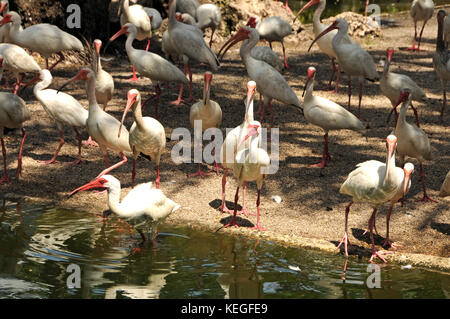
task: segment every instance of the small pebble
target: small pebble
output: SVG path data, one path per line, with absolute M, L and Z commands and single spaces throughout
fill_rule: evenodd
M 294 271 L 296 271 L 300 272 L 302 270 L 297 266 L 290 266 L 289 264 L 288 268 Z
M 280 202 L 281 204 L 282 200 L 280 196 L 276 195 L 271 197 L 275 202 L 279 204 Z
M 401 269 L 411 269 L 412 267 L 412 265 L 408 264 L 410 265 L 401 266 Z

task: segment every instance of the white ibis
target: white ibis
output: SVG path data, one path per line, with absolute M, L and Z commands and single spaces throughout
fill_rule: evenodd
M 52 76 L 49 70 L 44 69 L 40 71 L 38 79 L 40 81 L 34 86 L 33 91 L 35 96 L 41 104 L 50 117 L 55 121 L 59 131 L 60 142 L 53 157 L 47 161 L 43 161 L 44 164 L 51 164 L 57 162 L 56 159 L 60 150 L 65 143 L 63 135 L 63 125 L 69 125 L 74 131 L 78 140 L 78 158 L 69 164 L 76 165 L 81 162 L 81 153 L 82 139 L 77 128 L 86 127 L 86 122 L 88 118 L 88 111 L 72 96 L 63 92 L 59 92 L 53 89 L 48 89 L 48 87 L 52 82 Z
M 349 43 L 344 40 L 348 30 L 348 24 L 346 20 L 340 18 L 335 20 L 330 26 L 317 36 L 310 46 L 308 50 L 309 51 L 314 43 L 323 36 L 333 30 L 338 29 L 338 33 L 334 37 L 332 41 L 332 47 L 338 58 L 339 66 L 348 75 L 348 93 L 349 99 L 348 104 L 348 108 L 350 108 L 351 100 L 351 77 L 357 77 L 360 85 L 358 111 L 358 118 L 360 118 L 360 111 L 362 96 L 362 92 L 364 79 L 374 82 L 379 80 L 379 76 L 372 56 L 357 43 Z
M 112 76 L 102 68 L 101 64 L 101 60 L 100 51 L 102 45 L 102 41 L 97 38 L 94 42 L 93 58 L 92 67 L 96 74 L 96 86 L 95 90 L 96 94 L 96 99 L 98 103 L 103 104 L 103 110 L 105 111 L 108 103 L 112 98 L 114 90 L 114 81 Z
M 450 170 L 447 174 L 445 179 L 441 187 L 439 194 L 440 197 L 443 197 L 450 196 Z
M 245 183 L 251 181 L 256 181 L 258 193 L 256 205 L 257 205 L 257 225 L 251 229 L 256 229 L 264 232 L 265 228 L 260 225 L 260 193 L 266 174 L 264 174 L 264 169 L 267 169 L 270 165 L 270 158 L 266 151 L 259 147 L 260 143 L 261 126 L 259 122 L 255 121 L 251 121 L 248 126 L 241 130 L 241 138 L 239 142 L 238 147 L 248 139 L 251 137 L 250 145 L 248 149 L 242 149 L 237 152 L 233 169 L 233 175 L 238 179 L 238 184 L 235 196 L 233 217 L 229 224 L 225 225 L 224 227 L 234 226 L 238 227 L 236 220 L 239 188 Z
M 318 5 L 314 13 L 313 20 L 313 31 L 315 38 L 330 26 L 321 23 L 321 16 L 326 6 L 326 0 L 311 0 L 303 6 L 299 11 L 293 21 L 303 12 L 310 7 L 314 5 Z M 330 57 L 332 65 L 332 72 L 329 83 L 328 88 L 330 88 L 334 75 L 336 71 L 336 64 L 337 56 L 333 48 L 332 43 L 333 38 L 337 34 L 337 30 L 333 30 L 323 36 L 319 39 L 317 39 L 317 43 L 321 51 Z M 337 94 L 340 77 L 341 69 L 339 66 L 338 70 L 336 84 L 334 92 Z M 342 41 L 346 43 L 354 43 L 354 41 L 350 38 L 348 34 L 344 34 Z
M 218 71 L 220 64 L 216 56 L 209 46 L 206 44 L 200 31 L 197 27 L 185 24 L 177 20 L 175 11 L 177 3 L 177 0 L 169 0 L 169 13 L 168 32 L 173 45 L 178 52 L 178 56 L 182 56 L 184 55 L 190 60 L 195 60 L 201 63 L 209 64 L 213 71 Z M 184 73 L 189 73 L 190 83 L 190 92 L 189 97 L 184 101 L 188 102 L 193 99 L 192 92 L 192 75 L 189 62 L 185 60 L 185 68 Z M 181 99 L 179 99 L 176 104 L 181 103 Z
M 38 73 L 41 69 L 37 62 L 22 48 L 14 44 L 2 43 L 0 46 L 0 58 L 2 59 L 1 72 L 0 79 L 4 69 L 11 72 L 16 76 L 16 81 L 13 94 L 17 94 L 19 88 L 22 83 L 23 75 L 21 80 L 19 77 L 19 73 Z
M 394 175 L 396 178 L 395 182 L 397 183 L 397 191 L 395 195 L 389 200 L 390 204 L 386 218 L 386 233 L 385 240 L 382 245 L 382 247 L 388 247 L 396 249 L 399 245 L 392 242 L 389 238 L 389 229 L 390 217 L 392 212 L 393 206 L 407 194 L 411 186 L 411 176 L 414 171 L 414 166 L 412 163 L 406 162 L 403 168 L 397 167 L 395 168 L 397 172 Z M 375 220 L 374 223 L 375 226 Z
M 2 25 L 4 26 L 0 26 L 0 43 L 7 43 L 11 42 L 10 38 L 9 37 L 9 25 Z M 3 14 L 9 12 L 9 1 L 0 1 L 0 14 Z M 0 18 L 1 19 L 2 19 L 1 15 Z
M 26 137 L 26 133 L 22 124 L 30 119 L 30 113 L 23 99 L 12 93 L 0 92 L 0 139 L 2 147 L 3 164 L 4 168 L 4 174 L 0 181 L 0 183 L 10 182 L 10 180 L 7 174 L 6 157 L 6 150 L 4 142 L 4 128 L 8 128 L 12 129 L 16 128 L 20 128 L 22 132 L 22 139 L 18 157 L 17 176 L 20 177 L 22 170 L 22 158 L 23 148 Z
M 199 6 L 196 11 L 196 18 L 192 16 L 188 13 L 182 13 L 183 22 L 192 25 L 196 26 L 204 32 L 207 28 L 211 28 L 211 37 L 209 43 L 210 48 L 213 42 L 213 37 L 216 29 L 220 27 L 222 17 L 220 9 L 217 5 L 211 3 L 207 3 Z
M 440 119 L 441 124 L 443 120 L 444 111 L 446 107 L 447 98 L 446 97 L 446 85 L 448 80 L 450 80 L 450 52 L 445 46 L 443 38 L 443 23 L 447 13 L 443 10 L 439 10 L 437 15 L 438 25 L 438 32 L 436 44 L 436 50 L 433 56 L 433 65 L 436 72 L 441 81 L 442 88 L 443 94 L 443 102 L 441 110 Z
M 198 1 L 196 0 L 178 0 L 176 3 L 175 8 L 176 6 L 176 11 L 182 13 L 187 13 L 193 17 L 196 18 L 197 9 L 200 5 Z
M 78 192 L 93 189 L 106 189 L 108 194 L 108 205 L 110 210 L 123 220 L 134 226 L 141 236 L 143 241 L 146 241 L 145 233 L 157 226 L 168 216 L 180 208 L 178 204 L 165 196 L 163 192 L 159 189 L 154 188 L 151 182 L 138 185 L 134 188 L 121 200 L 121 185 L 119 180 L 111 175 L 103 175 L 74 190 L 70 195 L 71 196 Z
M 413 51 L 420 51 L 421 40 L 424 28 L 429 19 L 433 16 L 434 10 L 434 2 L 431 0 L 413 0 L 411 6 L 410 13 L 412 18 L 414 22 L 414 26 L 415 32 L 412 47 L 406 49 L 408 50 Z M 423 25 L 419 36 L 418 43 L 418 47 L 415 46 L 417 38 L 417 24 L 419 21 L 423 21 Z
M 303 105 L 304 109 L 304 115 L 307 121 L 312 124 L 318 126 L 323 129 L 325 133 L 324 138 L 324 148 L 321 162 L 311 166 L 315 166 L 323 168 L 331 158 L 328 152 L 328 132 L 331 130 L 335 130 L 348 129 L 363 133 L 365 129 L 363 123 L 358 118 L 341 106 L 327 99 L 313 95 L 314 83 L 316 71 L 315 67 L 308 67 L 308 76 L 305 89 L 304 101 Z
M 386 52 L 387 60 L 384 66 L 384 70 L 381 77 L 380 82 L 380 87 L 383 94 L 390 100 L 393 107 L 395 111 L 395 124 L 397 121 L 398 115 L 396 110 L 400 96 L 401 90 L 407 87 L 410 91 L 414 101 L 420 101 L 427 102 L 427 97 L 423 90 L 412 80 L 409 76 L 392 72 L 388 69 L 390 69 L 391 60 L 394 53 L 394 48 L 388 48 Z M 412 105 L 416 119 L 416 123 L 419 127 L 419 121 L 417 111 Z
M 424 131 L 413 124 L 409 124 L 406 120 L 406 114 L 408 107 L 411 103 L 412 97 L 408 89 L 404 89 L 401 94 L 399 102 L 403 103 L 400 110 L 399 117 L 395 130 L 395 134 L 398 139 L 398 143 L 397 148 L 400 159 L 400 163 L 403 164 L 406 156 L 414 158 L 418 160 L 420 165 L 420 173 L 423 190 L 423 198 L 416 201 L 418 201 L 429 202 L 427 201 L 436 202 L 427 195 L 426 188 L 424 180 L 423 161 L 428 160 L 432 160 L 434 157 L 433 150 L 430 144 L 428 137 Z
M 127 158 L 123 152 L 132 152 L 131 148 L 129 144 L 129 134 L 127 129 L 121 126 L 120 121 L 119 121 L 111 115 L 103 111 L 97 103 L 95 96 L 95 81 L 96 83 L 95 72 L 89 68 L 82 68 L 76 75 L 60 87 L 58 91 L 61 91 L 63 87 L 71 83 L 82 80 L 87 82 L 87 93 L 89 104 L 89 111 L 86 123 L 87 131 L 94 141 L 98 143 L 102 152 L 107 168 L 98 175 L 98 177 L 106 174 L 127 162 Z M 123 160 L 112 166 L 110 166 L 107 154 L 108 149 L 118 152 Z M 120 139 L 117 134 L 119 127 L 121 131 Z
M 272 42 L 280 42 L 282 46 L 285 68 L 290 68 L 287 62 L 286 53 L 284 45 L 284 38 L 289 35 L 293 34 L 293 28 L 289 23 L 277 16 L 273 16 L 261 21 L 259 17 L 251 17 L 246 25 L 257 29 L 259 36 L 260 40 L 268 40 L 271 50 L 272 48 Z
M 370 261 L 377 256 L 386 263 L 386 260 L 381 256 L 389 252 L 380 252 L 376 250 L 373 237 L 373 229 L 376 213 L 380 205 L 388 201 L 396 195 L 397 191 L 398 179 L 403 179 L 405 184 L 407 184 L 406 178 L 403 178 L 402 173 L 395 169 L 395 150 L 397 143 L 397 139 L 395 135 L 389 135 L 386 140 L 387 148 L 386 164 L 375 160 L 368 161 L 358 164 L 356 169 L 349 174 L 346 180 L 342 185 L 340 189 L 340 193 L 352 196 L 352 201 L 346 206 L 345 217 L 345 232 L 343 237 L 336 249 L 338 249 L 344 243 L 345 255 L 348 256 L 348 250 L 347 245 L 349 244 L 347 228 L 348 230 L 348 215 L 352 204 L 356 202 L 367 203 L 371 204 L 374 209 L 369 221 L 369 228 L 372 245 L 372 254 Z
M 127 23 L 114 35 L 110 39 L 110 41 L 114 41 L 118 37 L 123 34 L 127 34 L 127 39 L 125 45 L 128 57 L 131 63 L 139 73 L 146 77 L 150 78 L 155 87 L 155 100 L 156 98 L 155 107 L 155 118 L 158 118 L 158 104 L 161 91 L 159 86 L 159 82 L 174 82 L 183 84 L 187 84 L 188 80 L 184 74 L 174 65 L 157 54 L 143 50 L 140 50 L 133 48 L 132 44 L 136 36 L 136 28 L 132 23 Z M 178 99 L 181 101 L 182 90 L 180 90 L 180 95 Z
M 151 25 L 151 30 L 154 31 L 158 30 L 161 27 L 162 23 L 162 19 L 161 15 L 159 11 L 153 8 L 148 7 L 144 7 L 144 11 L 146 12 L 150 19 Z
M 6 14 L 0 22 L 0 25 L 4 25 L 7 23 L 12 23 L 9 30 L 11 41 L 16 44 L 24 48 L 27 48 L 40 54 L 46 59 L 46 69 L 51 70 L 59 63 L 64 60 L 64 56 L 61 51 L 70 50 L 74 50 L 83 51 L 83 46 L 81 41 L 74 36 L 61 30 L 57 26 L 45 23 L 32 25 L 24 29 L 21 29 L 21 17 L 17 12 L 11 11 L 7 14 Z M 60 58 L 50 68 L 49 65 L 48 60 L 53 53 L 57 53 Z
M 171 59 L 174 63 L 182 62 L 186 65 L 188 61 L 188 57 L 184 56 L 185 55 L 180 56 L 178 51 L 174 44 L 172 43 L 168 30 L 164 30 L 162 38 L 161 47 L 162 51 L 164 52 L 167 60 Z M 181 14 L 177 12 L 176 15 L 176 19 L 181 22 L 183 22 L 182 16 Z
M 222 180 L 222 202 L 220 208 L 221 212 L 233 212 L 226 207 L 225 196 L 225 192 L 226 180 L 229 169 L 234 170 L 235 159 L 238 151 L 247 147 L 248 147 L 247 142 L 243 144 L 240 142 L 245 135 L 245 132 L 249 125 L 254 122 L 254 112 L 253 114 L 254 97 L 256 90 L 256 82 L 250 80 L 247 84 L 247 94 L 245 102 L 245 115 L 243 123 L 228 132 L 221 148 L 220 157 L 220 161 L 224 169 L 224 174 Z M 246 209 L 245 195 L 246 189 L 246 183 L 244 180 L 243 187 L 243 203 L 241 211 L 237 213 L 242 213 L 247 217 L 254 214 Z M 260 134 L 258 138 L 261 138 Z
M 195 121 L 200 121 L 201 127 L 201 133 L 211 128 L 218 128 L 222 121 L 222 111 L 220 105 L 216 102 L 210 99 L 210 87 L 213 76 L 212 72 L 205 72 L 204 78 L 204 82 L 203 99 L 192 105 L 190 109 L 190 115 L 189 115 L 191 127 L 195 129 Z M 209 174 L 201 171 L 201 163 L 198 163 L 198 171 L 195 173 L 190 175 L 190 177 L 197 176 L 203 177 Z M 215 147 L 214 149 L 214 166 L 216 169 L 217 175 L 219 171 L 219 166 L 216 161 L 215 155 Z M 214 142 L 214 135 L 212 139 Z
M 121 129 L 126 115 L 131 108 L 133 111 L 134 122 L 129 131 L 129 144 L 133 152 L 133 158 L 132 185 L 134 185 L 136 170 L 135 171 L 137 157 L 142 153 L 151 157 L 156 163 L 156 188 L 159 188 L 160 180 L 159 171 L 160 157 L 165 148 L 166 142 L 166 137 L 164 128 L 160 122 L 151 117 L 142 117 L 141 96 L 139 91 L 133 89 L 128 91 L 127 98 L 127 103 L 122 117 L 121 126 L 117 135 L 120 137 Z
M 259 40 L 259 34 L 257 30 L 248 26 L 244 26 L 238 30 L 237 33 L 226 42 L 223 47 L 228 46 L 225 50 L 223 54 L 232 46 L 240 41 L 244 41 L 240 48 L 240 55 L 246 67 L 249 77 L 256 82 L 259 92 L 264 96 L 264 104 L 260 120 L 262 122 L 264 115 L 266 106 L 268 106 L 271 113 L 271 124 L 273 124 L 273 114 L 271 104 L 272 98 L 293 107 L 299 111 L 303 109 L 297 96 L 287 82 L 279 72 L 271 66 L 263 61 L 257 60 L 251 55 L 251 51 L 258 42 Z

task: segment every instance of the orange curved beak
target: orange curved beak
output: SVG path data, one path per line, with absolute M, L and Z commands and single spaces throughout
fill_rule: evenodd
M 103 177 L 100 177 L 76 189 L 69 194 L 69 197 L 73 196 L 74 194 L 78 192 L 87 190 L 97 188 L 105 189 L 106 188 L 103 183 L 100 182 L 105 180 L 104 179 Z
M 311 0 L 302 7 L 294 18 L 293 21 L 294 23 L 295 21 L 301 13 L 313 5 L 316 4 L 320 3 L 320 1 L 318 0 Z
M 249 31 L 242 28 L 237 31 L 237 33 L 233 36 L 223 45 L 218 54 L 219 58 L 219 60 L 221 60 L 229 49 L 234 45 L 239 42 L 249 38 Z M 222 54 L 221 56 L 222 49 L 223 50 L 224 50 Z
M 131 108 L 134 103 L 136 102 L 137 94 L 128 94 L 127 101 L 127 103 L 122 117 L 121 122 L 118 133 L 118 138 L 120 138 L 122 126 L 127 114 Z
M 309 48 L 308 47 L 308 52 L 309 52 L 314 43 L 320 38 L 326 34 L 336 29 L 338 29 L 337 24 L 338 24 L 337 20 L 330 25 L 330 26 L 317 36 L 311 44 Z
M 59 93 L 65 87 L 69 84 L 80 80 L 87 80 L 87 78 L 85 74 L 84 74 L 81 69 L 77 74 L 66 82 L 59 88 L 58 87 L 57 93 Z

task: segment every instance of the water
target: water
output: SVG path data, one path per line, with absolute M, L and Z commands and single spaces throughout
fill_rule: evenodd
M 370 289 L 366 286 L 368 261 L 350 257 L 345 275 L 346 281 L 342 280 L 345 258 L 340 255 L 333 255 L 301 249 L 282 247 L 268 241 L 260 241 L 227 235 L 225 231 L 215 233 L 162 225 L 156 243 L 139 246 L 140 236 L 135 232 L 130 233 L 125 226 L 114 216 L 110 216 L 107 223 L 102 222 L 99 213 L 73 211 L 51 207 L 38 207 L 24 203 L 19 204 L 0 199 L 0 251 L 0 298 L 448 298 L 450 291 L 450 274 L 416 268 L 404 269 L 397 265 L 388 265 L 381 268 L 381 289 Z M 80 289 L 67 287 L 68 276 L 74 271 L 67 272 L 69 265 L 79 266 L 81 273 L 81 285 Z
M 342 12 L 351 11 L 364 14 L 366 0 L 328 0 L 326 8 L 322 15 L 322 19 L 335 16 Z M 397 12 L 409 10 L 411 6 L 411 0 L 370 0 L 370 4 L 380 5 L 381 13 L 390 13 L 392 14 Z M 300 18 L 302 23 L 312 23 L 314 11 L 317 6 L 313 6 L 303 12 Z M 296 13 L 309 1 L 303 0 L 302 1 L 290 0 L 289 3 L 290 8 Z M 434 0 L 435 6 L 447 4 L 450 4 L 450 0 Z M 370 15 L 371 11 L 367 14 Z

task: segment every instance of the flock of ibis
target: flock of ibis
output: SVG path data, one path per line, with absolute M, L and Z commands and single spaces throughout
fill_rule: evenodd
M 31 118 L 25 102 L 18 94 L 23 87 L 34 85 L 33 94 L 59 129 L 60 142 L 52 158 L 42 163 L 49 165 L 56 162 L 60 150 L 64 144 L 63 126 L 71 126 L 78 140 L 78 157 L 71 165 L 78 165 L 82 160 L 82 144 L 98 146 L 102 152 L 106 168 L 87 184 L 76 189 L 71 194 L 94 188 L 107 190 L 109 209 L 137 227 L 144 241 L 146 236 L 139 227 L 146 223 L 158 223 L 181 206 L 167 198 L 160 189 L 160 158 L 166 147 L 165 128 L 158 119 L 159 98 L 162 93 L 161 85 L 172 82 L 180 85 L 178 97 L 172 104 L 194 102 L 191 65 L 194 61 L 206 65 L 213 71 L 204 73 L 203 98 L 190 107 L 190 122 L 192 127 L 200 120 L 202 131 L 219 128 L 222 121 L 222 110 L 219 101 L 210 100 L 210 90 L 214 72 L 220 72 L 220 61 L 231 46 L 241 42 L 240 56 L 250 79 L 246 88 L 247 96 L 242 106 L 245 115 L 241 124 L 228 132 L 221 146 L 214 150 L 214 170 L 217 174 L 223 168 L 221 211 L 233 213 L 232 220 L 223 227 L 237 227 L 236 214 L 252 215 L 245 205 L 246 182 L 256 181 L 257 186 L 257 220 L 255 230 L 265 230 L 260 221 L 260 192 L 272 159 L 262 146 L 261 129 L 267 107 L 271 115 L 270 126 L 274 125 L 272 103 L 274 99 L 289 106 L 306 120 L 324 131 L 324 148 L 321 162 L 312 166 L 324 168 L 331 160 L 328 150 L 328 132 L 334 130 L 353 130 L 365 136 L 367 130 L 360 115 L 364 80 L 379 82 L 382 93 L 390 100 L 395 114 L 395 128 L 386 134 L 386 159 L 385 163 L 374 160 L 359 163 L 341 186 L 340 192 L 353 197 L 345 212 L 345 234 L 337 248 L 343 244 L 347 256 L 349 242 L 347 225 L 350 208 L 354 202 L 369 203 L 374 209 L 368 224 L 372 245 L 372 261 L 376 256 L 385 262 L 383 255 L 389 252 L 376 250 L 373 235 L 376 212 L 383 203 L 390 203 L 387 219 L 387 234 L 383 247 L 394 248 L 398 247 L 389 238 L 389 220 L 394 204 L 401 200 L 411 187 L 411 176 L 415 166 L 404 158 L 414 158 L 419 162 L 424 201 L 435 201 L 427 195 L 424 177 L 423 161 L 436 157 L 427 135 L 420 127 L 418 114 L 412 103 L 427 100 L 426 94 L 410 77 L 389 71 L 395 49 L 386 48 L 387 59 L 381 77 L 377 71 L 373 57 L 348 35 L 348 22 L 337 18 L 330 26 L 321 23 L 321 15 L 326 6 L 326 0 L 311 0 L 300 10 L 295 18 L 310 7 L 316 6 L 313 22 L 314 43 L 331 59 L 332 69 L 329 87 L 337 73 L 335 93 L 338 89 L 341 72 L 348 76 L 348 109 L 332 101 L 314 94 L 314 83 L 317 71 L 313 66 L 307 69 L 307 79 L 301 100 L 280 72 L 288 66 L 283 39 L 294 31 L 290 23 L 278 17 L 261 18 L 252 16 L 222 47 L 217 55 L 211 49 L 214 33 L 221 23 L 221 10 L 214 4 L 200 4 L 195 0 L 169 0 L 168 27 L 162 38 L 162 49 L 166 58 L 150 51 L 152 32 L 161 26 L 162 18 L 157 10 L 122 0 L 119 11 L 121 27 L 110 39 L 108 43 L 123 35 L 127 37 L 125 47 L 133 72 L 132 82 L 138 80 L 136 73 L 151 80 L 156 94 L 143 101 L 139 90 L 129 89 L 121 121 L 107 112 L 107 107 L 114 94 L 114 79 L 101 65 L 101 40 L 93 41 L 92 65 L 83 68 L 57 90 L 48 88 L 52 82 L 52 69 L 64 59 L 64 50 L 85 50 L 80 40 L 52 24 L 36 24 L 23 29 L 20 14 L 9 10 L 9 1 L 1 1 L 0 39 L 0 57 L 1 75 L 5 71 L 16 78 L 13 93 L 0 92 L 0 138 L 2 146 L 4 173 L 0 183 L 10 182 L 7 170 L 3 128 L 22 129 L 22 138 L 18 161 L 17 176 L 21 176 L 23 146 L 27 136 L 22 124 Z M 450 23 L 444 10 L 437 12 L 438 30 L 433 65 L 442 83 L 443 101 L 440 118 L 442 124 L 446 100 L 446 82 L 450 77 L 450 53 L 447 49 Z M 432 0 L 413 0 L 410 12 L 416 29 L 417 21 L 424 21 L 416 48 L 417 29 L 411 51 L 419 51 L 423 28 L 435 11 Z M 133 188 L 121 202 L 120 198 L 121 183 L 109 173 L 128 161 L 126 154 L 133 155 L 132 184 Z M 156 163 L 156 182 L 134 186 L 138 156 L 149 157 Z M 85 81 L 89 106 L 88 111 L 72 96 L 61 90 L 75 81 Z M 226 178 L 231 172 L 238 182 L 232 210 L 227 208 L 225 198 Z M 357 78 L 359 85 L 359 102 L 356 116 L 350 110 L 352 89 L 351 78 Z M 259 109 L 259 121 L 255 120 L 253 108 L 257 90 L 264 100 Z M 40 53 L 46 60 L 46 66 L 43 70 L 26 50 Z M 143 106 L 151 101 L 155 106 L 154 117 L 143 116 Z M 121 156 L 122 160 L 110 166 L 107 150 L 115 152 Z M 450 172 L 441 188 L 440 196 L 449 196 Z M 271 42 L 280 42 L 282 46 L 283 60 L 272 50 Z M 124 125 L 125 116 L 131 110 L 135 121 L 129 130 Z M 410 106 L 415 111 L 416 123 L 407 123 L 406 114 Z M 146 50 L 135 49 L 133 42 L 147 40 Z M 242 210 L 237 211 L 240 187 L 244 190 Z M 208 27 L 212 30 L 209 44 L 204 40 L 204 32 Z M 79 130 L 85 128 L 90 138 L 83 142 Z M 190 176 L 206 176 L 210 172 L 203 172 L 199 163 L 198 171 Z M 268 40 L 270 47 L 256 46 L 262 38 Z M 53 65 L 49 65 L 49 59 L 53 53 L 60 57 Z M 183 98 L 184 85 L 189 85 L 189 97 Z M 33 74 L 34 78 L 24 83 L 25 74 Z M 396 151 L 400 158 L 400 166 L 396 166 Z M 183 71 L 175 64 L 183 64 Z

